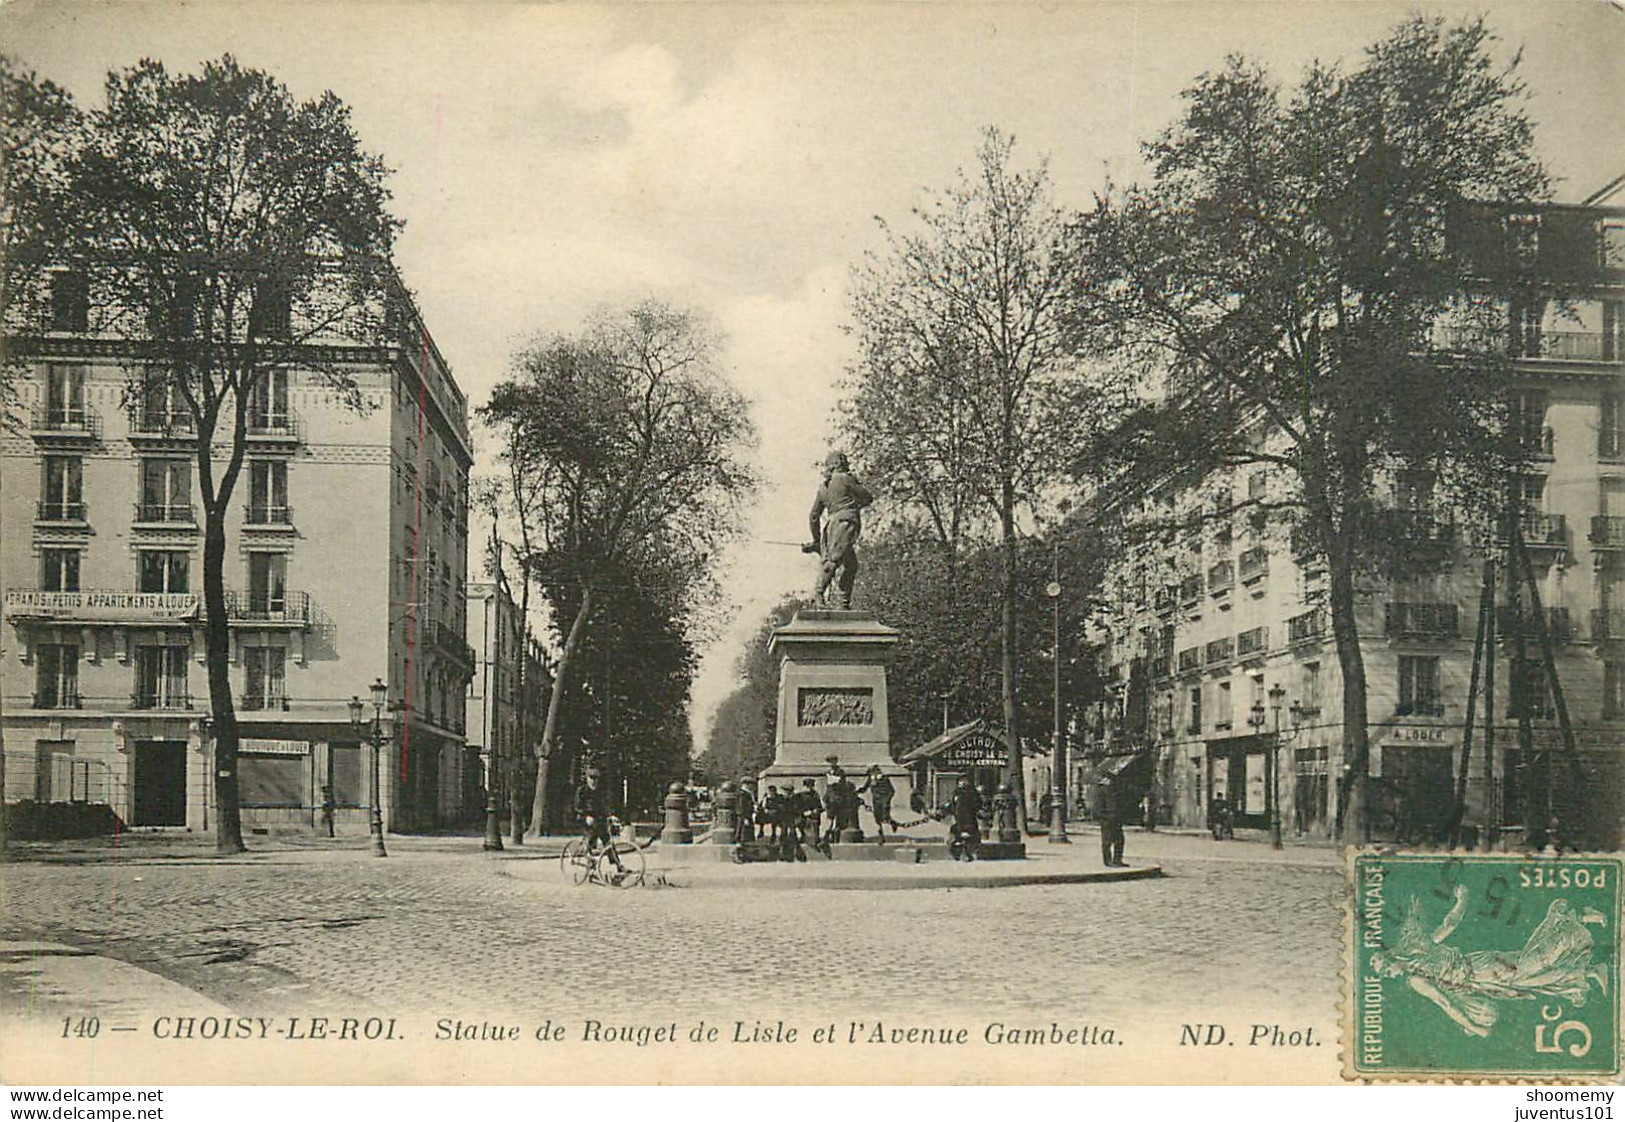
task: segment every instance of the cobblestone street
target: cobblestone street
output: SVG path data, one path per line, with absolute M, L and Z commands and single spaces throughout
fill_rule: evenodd
M 207 857 L 124 857 L 81 864 L 18 863 L 5 869 L 6 938 L 48 938 L 142 966 L 242 1012 L 423 1010 L 477 1017 L 508 1011 L 559 1016 L 613 1012 L 704 1016 L 733 1010 L 810 1014 L 859 1001 L 869 1012 L 925 1015 L 975 1007 L 1002 1015 L 1107 1017 L 1176 1008 L 1188 1019 L 1203 1006 L 1298 1008 L 1328 1016 L 1336 1006 L 1339 877 L 1329 851 L 1270 852 L 1265 845 L 1131 834 L 1130 859 L 1162 861 L 1167 878 L 1127 883 L 891 892 L 656 888 L 623 892 L 569 886 L 531 849 L 487 858 L 472 839 L 434 846 L 400 843 L 386 862 L 355 851 L 269 852 L 231 863 Z M 1098 862 L 1094 837 L 1086 834 L 1063 855 L 1043 854 L 1047 861 Z M 24 1011 L 15 992 L 5 995 L 9 1015 Z

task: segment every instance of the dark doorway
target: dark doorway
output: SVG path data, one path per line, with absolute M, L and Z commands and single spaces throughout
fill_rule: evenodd
M 1454 795 L 1452 752 L 1448 749 L 1435 746 L 1383 746 L 1382 751 L 1382 779 L 1377 785 L 1376 814 L 1373 832 L 1403 843 L 1439 843 L 1446 840 Z
M 135 746 L 131 826 L 184 826 L 186 822 L 186 744 L 182 741 L 138 741 Z

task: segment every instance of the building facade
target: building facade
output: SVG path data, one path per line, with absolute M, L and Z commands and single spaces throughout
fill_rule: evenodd
M 545 705 L 551 683 L 540 643 L 533 637 L 504 581 L 470 581 L 467 587 L 467 639 L 476 654 L 476 671 L 469 681 L 466 702 L 467 750 L 465 754 L 476 805 L 483 809 L 486 785 L 493 783 L 500 816 L 507 817 L 507 784 L 515 757 L 530 759 L 541 736 Z M 520 682 L 520 659 L 525 658 L 523 691 Z
M 340 830 L 365 830 L 369 793 L 366 754 L 346 704 L 382 677 L 395 703 L 382 760 L 381 802 L 387 829 L 421 829 L 463 813 L 463 694 L 475 661 L 466 641 L 467 482 L 471 460 L 466 401 L 416 313 L 408 311 L 396 346 L 324 350 L 324 361 L 352 378 L 360 409 L 325 377 L 296 367 L 272 372 L 248 404 L 247 456 L 227 514 L 225 576 L 231 637 L 230 674 L 241 737 L 240 783 L 245 830 L 320 828 L 328 797 Z M 0 435 L 0 586 L 4 586 L 0 689 L 4 695 L 7 800 L 106 802 L 130 827 L 213 828 L 215 818 L 210 710 L 203 625 L 203 525 L 196 491 L 197 436 L 140 344 L 91 329 L 82 277 L 58 271 L 40 316 L 8 325 L 8 347 L 25 361 L 23 430 Z M 216 443 L 209 459 L 223 468 L 230 444 Z
M 1169 536 L 1163 548 L 1117 559 L 1108 575 L 1100 654 L 1108 698 L 1090 718 L 1074 780 L 1084 792 L 1107 770 L 1127 775 L 1161 822 L 1207 828 L 1220 799 L 1237 826 L 1266 828 L 1278 814 L 1285 836 L 1330 837 L 1348 791 L 1341 670 L 1329 625 L 1325 563 L 1248 504 L 1280 486 L 1266 467 L 1250 465 L 1233 471 L 1163 482 L 1140 499 L 1145 514 L 1202 524 Z M 1551 206 L 1535 212 L 1478 214 L 1491 244 L 1551 278 L 1550 300 L 1501 301 L 1515 384 L 1511 412 L 1529 467 L 1511 486 L 1576 744 L 1580 782 L 1559 784 L 1578 794 L 1580 818 L 1618 830 L 1625 779 L 1625 210 L 1591 202 L 1584 206 Z M 1406 567 L 1360 584 L 1357 613 L 1368 695 L 1371 829 L 1381 838 L 1435 842 L 1445 836 L 1465 764 L 1466 823 L 1513 840 L 1552 811 L 1532 785 L 1550 772 L 1572 774 L 1526 591 L 1517 610 L 1509 601 L 1508 525 L 1481 531 L 1462 525 L 1426 479 L 1400 477 L 1377 483 L 1385 513 L 1404 529 Z M 1486 756 L 1482 685 L 1470 756 L 1461 754 L 1487 558 L 1496 574 L 1497 673 L 1494 754 Z M 1534 735 L 1521 745 L 1509 676 L 1524 673 Z M 1449 351 L 1451 327 L 1440 324 L 1436 344 Z M 1189 518 L 1202 510 L 1237 512 L 1227 517 Z

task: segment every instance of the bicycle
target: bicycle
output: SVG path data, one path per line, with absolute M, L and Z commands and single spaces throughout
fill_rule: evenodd
M 588 835 L 570 839 L 560 856 L 561 871 L 578 886 L 589 882 L 624 888 L 644 883 L 646 868 L 643 846 L 619 836 L 622 823 L 615 815 L 609 815 L 608 821 L 611 838 L 609 846 L 599 847 L 592 846 Z

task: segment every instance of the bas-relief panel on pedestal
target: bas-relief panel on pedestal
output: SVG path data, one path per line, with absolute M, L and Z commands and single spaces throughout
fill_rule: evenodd
M 803 687 L 797 693 L 797 725 L 803 727 L 852 726 L 870 726 L 875 724 L 873 694 L 872 688 L 853 688 Z

